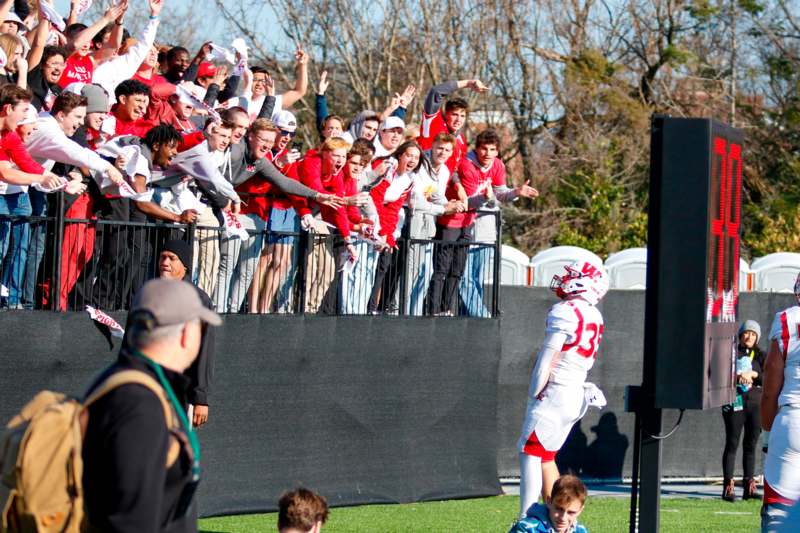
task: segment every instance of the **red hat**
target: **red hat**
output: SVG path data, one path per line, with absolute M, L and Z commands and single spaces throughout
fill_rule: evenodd
M 215 76 L 217 72 L 217 68 L 210 62 L 201 62 L 198 68 L 197 74 L 197 78 L 210 77 Z

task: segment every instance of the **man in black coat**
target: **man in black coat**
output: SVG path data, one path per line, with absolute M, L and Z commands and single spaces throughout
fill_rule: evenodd
M 208 421 L 208 397 L 213 376 L 214 350 L 214 328 L 205 328 L 198 357 L 185 373 L 191 382 L 187 397 L 188 404 L 192 406 L 192 423 L 194 427 L 200 427 Z M 160 278 L 179 280 L 183 280 L 191 283 L 192 250 L 189 244 L 184 241 L 178 239 L 167 241 L 163 246 L 158 259 L 158 270 Z M 209 309 L 213 309 L 212 299 L 201 289 L 193 284 L 204 306 Z
M 198 530 L 194 497 L 200 478 L 200 444 L 184 413 L 185 390 L 188 380 L 183 374 L 197 358 L 203 329 L 221 324 L 221 318 L 203 305 L 195 289 L 184 281 L 156 279 L 148 281 L 135 296 L 126 327 L 126 340 L 115 363 L 106 369 L 88 390 L 87 399 L 113 375 L 127 371 L 139 375 L 151 385 L 129 382 L 117 386 L 89 405 L 88 418 L 82 452 L 84 466 L 83 477 L 84 495 L 89 531 L 124 533 L 156 532 L 163 533 L 194 533 Z

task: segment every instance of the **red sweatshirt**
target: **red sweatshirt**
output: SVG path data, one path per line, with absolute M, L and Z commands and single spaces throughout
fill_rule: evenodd
M 312 153 L 311 157 L 307 155 L 300 163 L 298 172 L 301 182 L 310 188 L 325 194 L 344 195 L 343 170 L 334 175 L 322 175 L 322 156 L 318 153 Z M 320 204 L 322 217 L 325 222 L 335 225 L 342 236 L 346 237 L 350 236 L 350 225 L 345 207 L 335 208 Z M 311 212 L 307 207 L 299 211 L 300 217 Z
M 11 130 L 0 135 L 0 160 L 13 162 L 20 170 L 27 173 L 40 175 L 44 173 L 44 168 L 33 159 L 28 152 L 16 131 Z
M 468 198 L 478 193 L 480 189 L 487 187 L 502 186 L 506 185 L 506 173 L 504 164 L 498 156 L 488 169 L 481 168 L 473 151 L 461 160 L 457 168 L 458 179 L 465 190 Z M 473 223 L 477 215 L 474 211 L 438 216 L 437 225 L 453 228 L 464 228 Z M 446 198 L 451 199 L 458 199 L 454 181 L 451 178 L 446 190 Z
M 384 203 L 385 194 L 394 179 L 395 174 L 395 170 L 391 170 L 378 185 L 373 188 L 370 193 L 379 216 L 380 227 L 379 234 L 385 237 L 387 243 L 391 246 L 396 246 L 396 240 L 394 235 L 399 219 L 399 213 L 403 206 L 411 190 L 411 186 L 401 194 L 398 199 L 388 203 Z M 373 162 L 373 168 L 378 167 L 383 160 L 377 160 Z

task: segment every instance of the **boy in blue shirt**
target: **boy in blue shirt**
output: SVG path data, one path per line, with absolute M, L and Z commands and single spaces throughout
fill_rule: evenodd
M 538 503 L 533 504 L 527 511 L 525 517 L 514 524 L 508 533 L 588 533 L 587 529 L 576 521 L 583 510 L 587 495 L 587 491 L 580 479 L 572 475 L 564 475 L 559 478 L 553 486 L 550 502 L 546 505 Z

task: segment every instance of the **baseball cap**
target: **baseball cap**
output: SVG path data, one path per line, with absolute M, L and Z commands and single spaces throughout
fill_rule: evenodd
M 400 117 L 394 116 L 388 116 L 383 122 L 380 127 L 380 131 L 398 128 L 405 130 L 405 125 L 404 121 Z
M 152 316 L 157 326 L 165 326 L 181 324 L 195 319 L 199 319 L 207 324 L 218 326 L 222 324 L 220 316 L 204 306 L 195 287 L 186 281 L 159 278 L 147 281 L 137 293 L 134 298 L 131 310 L 132 315 L 138 312 L 146 311 Z
M 24 23 L 20 17 L 13 11 L 9 11 L 5 18 L 4 22 L 15 22 L 18 26 L 18 31 L 24 29 L 25 31 L 29 31 L 29 29 Z
M 273 116 L 273 123 L 279 128 L 283 130 L 291 132 L 295 131 L 297 127 L 297 123 L 296 118 L 292 112 L 286 110 L 282 110 Z
M 211 77 L 215 76 L 217 72 L 217 68 L 210 62 L 201 62 L 198 68 L 197 74 L 196 78 Z

